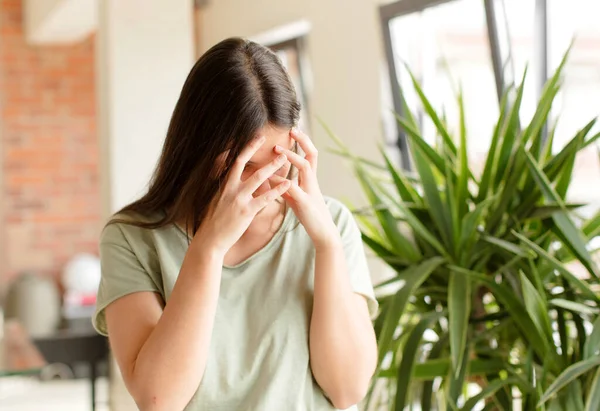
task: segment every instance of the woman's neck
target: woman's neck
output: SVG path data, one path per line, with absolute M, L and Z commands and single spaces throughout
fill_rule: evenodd
M 256 216 L 248 228 L 241 237 L 230 249 L 225 256 L 224 263 L 229 266 L 235 266 L 246 260 L 263 248 L 268 244 L 280 228 L 284 221 L 286 208 L 285 203 L 273 203 L 273 206 L 267 207 L 260 213 Z
M 275 233 L 280 227 L 285 214 L 286 207 L 284 202 L 273 202 L 256 215 L 252 222 L 244 234 L 265 233 L 263 232 Z

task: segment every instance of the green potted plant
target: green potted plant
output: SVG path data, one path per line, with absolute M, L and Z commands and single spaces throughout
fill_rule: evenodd
M 507 91 L 503 99 L 482 173 L 477 175 L 469 163 L 464 107 L 461 92 L 456 93 L 460 119 L 457 132 L 450 131 L 441 115 L 437 113 L 413 76 L 412 82 L 426 116 L 435 125 L 438 135 L 436 144 L 426 143 L 408 106 L 397 120 L 408 138 L 414 173 L 400 169 L 383 153 L 384 165 L 378 165 L 355 155 L 328 130 L 338 147 L 333 150 L 349 159 L 370 205 L 356 212 L 365 244 L 394 270 L 395 276 L 378 286 L 380 311 L 374 322 L 379 344 L 379 369 L 364 409 L 421 410 L 600 410 L 600 357 L 599 280 L 589 243 L 600 231 L 600 214 L 586 222 L 576 216 L 577 205 L 565 201 L 577 153 L 597 140 L 600 134 L 590 136 L 595 120 L 586 125 L 556 154 L 552 149 L 554 128 L 543 138 L 552 104 L 559 88 L 566 57 L 546 85 L 530 123 L 522 127 L 519 116 L 524 81 Z M 573 273 L 572 264 L 584 267 L 585 275 Z

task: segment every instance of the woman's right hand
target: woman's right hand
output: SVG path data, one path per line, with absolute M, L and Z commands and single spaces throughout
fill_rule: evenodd
M 279 197 L 290 188 L 290 181 L 286 180 L 257 197 L 252 196 L 256 190 L 288 161 L 286 155 L 280 155 L 274 160 L 256 171 L 244 181 L 240 180 L 247 163 L 257 151 L 265 143 L 266 137 L 260 137 L 250 142 L 242 151 L 236 160 L 230 172 L 226 185 L 219 195 L 214 199 L 206 216 L 194 237 L 195 240 L 223 255 L 236 243 L 249 226 L 256 214 L 270 203 Z

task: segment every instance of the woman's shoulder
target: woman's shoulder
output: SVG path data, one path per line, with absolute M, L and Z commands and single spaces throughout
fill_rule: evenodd
M 120 245 L 149 241 L 158 229 L 154 225 L 160 221 L 160 215 L 147 216 L 128 212 L 124 213 L 120 212 L 111 216 L 103 229 L 100 239 L 100 243 L 114 243 Z
M 331 214 L 333 219 L 338 226 L 341 223 L 347 223 L 348 221 L 353 219 L 352 213 L 348 207 L 344 203 L 339 200 L 332 197 L 324 196 L 325 202 Z

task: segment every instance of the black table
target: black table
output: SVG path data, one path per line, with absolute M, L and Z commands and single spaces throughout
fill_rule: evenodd
M 88 363 L 90 372 L 89 375 L 91 386 L 91 396 L 92 410 L 96 410 L 96 381 L 98 377 L 98 365 L 108 360 L 109 347 L 107 338 L 100 335 L 90 326 L 88 327 L 67 328 L 60 330 L 53 334 L 42 338 L 35 338 L 33 341 L 41 353 L 48 364 L 59 363 L 70 365 L 78 363 Z

